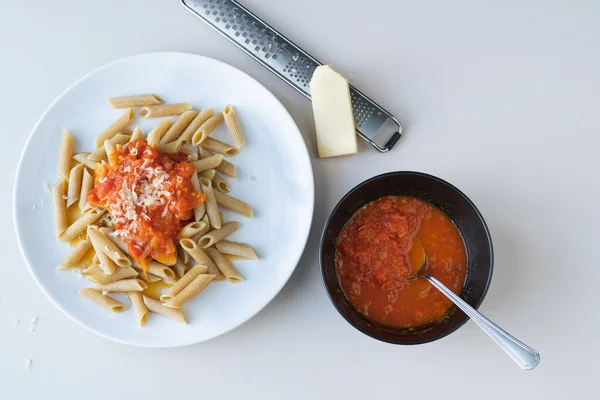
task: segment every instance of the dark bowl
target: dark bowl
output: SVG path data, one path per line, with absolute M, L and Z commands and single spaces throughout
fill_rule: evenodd
M 332 302 L 338 311 L 352 326 L 375 339 L 396 344 L 418 344 L 427 343 L 442 338 L 456 330 L 469 319 L 462 311 L 454 307 L 443 322 L 411 331 L 382 326 L 367 319 L 351 305 L 343 293 L 338 281 L 334 260 L 336 240 L 340 231 L 353 214 L 368 202 L 390 195 L 402 195 L 418 197 L 438 207 L 447 214 L 458 228 L 463 238 L 467 253 L 467 276 L 461 296 L 471 307 L 478 308 L 486 294 L 492 277 L 493 267 L 493 251 L 491 237 L 484 219 L 476 207 L 465 194 L 449 183 L 432 175 L 416 172 L 392 172 L 374 177 L 358 185 L 342 198 L 333 211 L 326 225 L 321 239 L 320 260 L 323 281 Z

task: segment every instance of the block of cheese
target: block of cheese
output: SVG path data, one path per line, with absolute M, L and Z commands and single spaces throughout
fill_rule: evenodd
M 348 80 L 329 65 L 322 65 L 315 69 L 310 85 L 319 154 L 320 158 L 332 157 L 358 153 L 355 127 L 349 88 Z

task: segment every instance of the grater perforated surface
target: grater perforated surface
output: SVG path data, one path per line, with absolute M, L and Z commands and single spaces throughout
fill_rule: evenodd
M 315 69 L 322 64 L 290 41 L 234 0 L 181 0 L 183 5 L 189 10 L 289 84 L 305 96 L 310 99 L 310 90 L 309 83 Z M 364 139 L 381 152 L 387 151 L 393 147 L 399 138 L 403 128 L 397 119 L 355 88 L 350 86 L 351 98 L 357 132 Z M 379 145 L 378 141 L 384 142 Z

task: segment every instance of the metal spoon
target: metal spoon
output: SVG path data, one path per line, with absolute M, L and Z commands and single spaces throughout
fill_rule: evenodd
M 409 276 L 409 278 L 416 278 L 420 277 L 425 279 L 429 282 L 447 297 L 476 323 L 481 328 L 524 370 L 530 370 L 536 367 L 540 361 L 540 356 L 538 352 L 515 338 L 499 327 L 476 310 L 448 288 L 437 279 L 426 272 L 427 260 L 427 255 L 423 249 L 423 262 L 416 272 Z

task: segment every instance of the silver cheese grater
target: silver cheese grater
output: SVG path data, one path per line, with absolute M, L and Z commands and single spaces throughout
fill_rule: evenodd
M 191 12 L 290 85 L 307 98 L 311 99 L 309 84 L 315 69 L 322 64 L 267 24 L 235 0 L 181 0 L 182 4 Z M 382 153 L 391 150 L 401 136 L 402 126 L 395 117 L 351 85 L 350 92 L 357 133 L 365 140 Z

